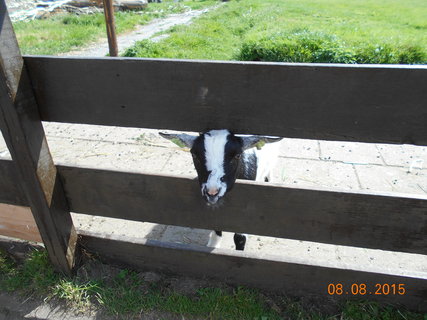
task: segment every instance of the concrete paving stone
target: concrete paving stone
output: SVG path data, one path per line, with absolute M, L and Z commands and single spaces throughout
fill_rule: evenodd
M 137 144 L 149 146 L 161 146 L 165 147 L 169 146 L 168 140 L 164 139 L 158 134 L 159 130 L 154 129 L 138 128 L 112 127 L 111 128 L 112 130 L 105 136 L 105 141 L 119 142 Z
M 205 246 L 209 240 L 209 236 L 211 232 L 210 230 L 189 228 L 185 227 L 173 226 L 168 226 L 162 236 L 161 241 L 176 243 L 193 244 Z
M 8 147 L 7 147 L 2 134 L 0 130 L 0 159 L 6 159 L 10 160 L 11 158 L 10 151 L 9 153 Z
M 315 159 L 319 159 L 320 154 L 319 153 L 319 145 L 317 140 L 295 139 L 286 138 L 281 141 L 280 146 L 279 156 L 286 157 L 296 158 Z
M 100 142 L 85 154 L 85 160 L 88 166 L 105 169 L 115 169 L 139 172 L 160 173 L 173 152 L 165 148 L 149 147 L 123 143 Z
M 324 187 L 343 190 L 355 190 L 360 189 L 356 174 L 352 165 L 338 162 L 313 160 L 280 158 L 273 172 L 273 182 L 278 182 L 293 186 L 314 187 Z
M 9 150 L 8 149 L 2 134 L 0 130 L 0 152 L 4 152 L 5 150 Z
M 71 124 L 67 123 L 53 122 L 42 122 L 46 136 L 50 136 L 59 137 L 70 138 L 68 128 L 70 128 Z
M 93 140 L 81 140 L 72 138 L 50 137 L 48 135 L 47 139 L 50 150 L 55 164 L 65 164 L 84 165 L 88 163 L 87 154 L 100 142 Z
M 112 127 L 108 126 L 103 126 L 83 124 L 72 124 L 50 123 L 44 123 L 45 131 L 46 129 L 47 134 L 51 134 L 57 137 L 71 138 L 75 139 L 104 141 L 108 133 L 112 131 Z
M 82 230 L 94 232 L 104 233 L 107 235 L 113 235 L 111 234 L 126 236 L 151 239 L 156 240 L 161 240 L 167 226 L 158 224 L 144 222 L 132 221 L 120 219 L 103 217 L 77 213 L 72 213 L 73 223 L 77 230 Z
M 378 149 L 380 152 L 386 164 L 390 166 L 399 166 L 408 168 L 427 168 L 427 147 L 422 146 L 406 145 L 395 145 L 377 144 Z
M 172 151 L 171 156 L 168 160 L 166 164 L 162 169 L 161 174 L 179 175 L 192 176 L 196 177 L 197 173 L 194 166 L 190 152 L 182 149 Z
M 358 175 L 362 188 L 366 190 L 394 192 L 417 194 L 427 194 L 427 169 L 415 169 L 410 172 L 408 172 L 407 168 L 402 167 L 378 166 L 366 165 L 368 166 L 356 166 L 356 171 Z
M 350 142 L 328 141 L 319 141 L 320 145 L 321 160 L 326 160 L 339 161 L 347 163 L 356 164 L 376 164 L 383 165 L 383 160 L 382 162 L 381 156 L 375 144 L 364 143 Z
M 263 254 L 277 256 L 286 256 L 303 261 L 311 261 L 323 265 L 327 265 L 332 262 L 349 267 L 353 266 L 363 266 L 373 268 L 378 271 L 394 271 L 398 274 L 403 274 L 409 270 L 414 274 L 422 275 L 427 273 L 427 256 L 418 254 L 401 253 L 388 251 L 335 245 L 320 243 L 298 240 L 249 235 L 245 251 L 257 253 L 261 258 Z

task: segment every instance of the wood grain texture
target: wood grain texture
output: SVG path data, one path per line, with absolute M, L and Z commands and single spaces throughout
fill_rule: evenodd
M 332 298 L 327 293 L 327 286 L 331 283 L 342 283 L 346 291 L 350 292 L 351 284 L 355 283 L 359 284 L 363 283 L 367 285 L 368 293 L 363 299 L 377 300 L 390 304 L 398 304 L 419 312 L 427 311 L 425 300 L 427 293 L 427 278 L 414 278 L 390 274 L 382 274 L 361 269 L 358 265 L 341 267 L 315 265 L 315 261 L 303 261 L 297 262 L 287 260 L 286 256 L 275 255 L 274 257 L 264 254 L 260 257 L 253 254 L 222 249 L 216 249 L 180 244 L 163 243 L 157 241 L 110 235 L 89 233 L 83 233 L 81 244 L 89 252 L 96 253 L 105 261 L 115 264 L 122 264 L 141 270 L 154 270 L 174 274 L 211 278 L 229 283 L 240 285 L 244 284 L 272 291 L 278 291 L 285 295 L 323 298 L 327 300 Z M 376 283 L 383 284 L 403 283 L 406 290 L 406 295 L 389 295 L 385 296 L 368 294 L 374 292 Z M 344 294 L 333 298 L 352 299 L 351 294 Z
M 267 134 L 293 138 L 392 143 L 404 143 L 427 145 L 427 109 L 425 105 L 427 98 L 427 66 L 367 66 L 267 63 L 218 62 L 147 59 L 86 59 L 47 57 L 26 57 L 25 61 L 29 69 L 43 120 L 64 122 L 195 131 L 218 128 L 227 128 L 237 133 Z
M 36 223 L 29 207 L 25 207 L 9 205 L 0 203 L 0 235 L 31 241 L 38 242 L 42 242 L 42 239 L 38 230 Z
M 259 185 L 245 181 L 239 181 L 231 193 L 227 195 L 226 206 L 210 211 L 199 197 L 197 182 L 188 178 L 169 177 L 60 166 L 58 170 L 64 182 L 67 197 L 72 211 L 103 216 L 149 222 L 200 228 L 232 231 L 320 242 L 425 254 L 427 245 L 425 234 L 427 229 L 427 199 L 420 196 L 339 192 L 334 191 L 287 188 L 269 184 Z M 14 192 L 0 193 L 0 201 L 12 204 L 26 205 L 25 198 L 15 196 Z M 0 179 L 0 191 L 14 185 L 11 179 Z M 0 178 L 9 177 L 1 174 L 10 166 L 11 161 L 0 161 Z M 181 190 L 171 196 L 170 190 Z
M 4 0 L 0 0 L 0 128 L 15 165 L 18 180 L 26 196 L 52 262 L 57 270 L 70 273 L 74 262 L 74 253 L 76 241 L 76 235 L 62 187 L 48 147 L 31 83 L 17 44 L 16 38 L 6 8 Z
M 14 163 L 10 160 L 0 159 L 0 203 L 13 204 L 13 205 L 28 206 L 28 201 L 21 187 L 18 177 Z
M 215 230 L 220 230 L 336 244 L 378 249 L 426 254 L 427 242 L 426 234 L 427 226 L 427 197 L 372 194 L 364 193 L 335 192 L 324 190 L 298 189 L 269 184 L 260 184 L 241 180 L 227 196 L 225 205 L 213 210 L 208 208 L 199 193 L 198 183 L 190 178 L 174 177 L 60 166 L 58 169 L 63 180 L 70 208 L 74 212 L 140 221 Z

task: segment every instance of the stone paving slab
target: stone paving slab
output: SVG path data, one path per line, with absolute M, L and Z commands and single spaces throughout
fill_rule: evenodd
M 116 169 L 130 171 L 150 173 L 160 173 L 168 160 L 174 152 L 165 148 L 149 147 L 143 145 L 119 143 L 105 142 L 101 141 L 96 145 L 85 153 L 85 161 L 87 165 L 102 169 Z
M 377 191 L 378 190 L 382 191 L 397 192 L 415 194 L 427 194 L 427 170 L 414 169 L 410 173 L 406 167 L 392 167 L 368 165 L 366 166 L 356 166 L 357 173 L 362 189 Z
M 279 156 L 284 157 L 290 158 L 307 159 L 311 159 L 320 160 L 320 149 L 319 142 L 316 140 L 293 139 L 286 138 L 282 140 L 280 149 Z
M 60 138 L 73 139 L 86 140 L 103 141 L 105 138 L 113 129 L 112 127 L 104 126 L 97 126 L 78 124 L 70 124 L 62 123 L 50 124 L 45 122 L 43 123 L 44 127 L 46 136 L 50 136 Z
M 382 160 L 381 155 L 377 148 L 375 144 L 364 143 L 346 142 L 323 141 L 319 141 L 320 147 L 321 156 L 321 160 L 327 160 L 340 161 L 345 163 L 358 164 L 375 164 L 382 165 L 384 164 Z
M 413 167 L 420 169 L 427 169 L 427 147 L 414 146 L 410 145 L 377 145 L 386 166 L 399 166 L 408 168 Z
M 92 149 L 100 142 L 95 140 L 89 140 L 77 139 L 72 137 L 68 138 L 57 137 L 53 136 L 48 136 L 47 139 L 52 156 L 54 160 L 55 164 L 65 164 L 84 165 L 88 163 L 87 153 Z
M 286 158 L 280 158 L 274 171 L 273 178 L 273 182 L 277 182 L 296 187 L 326 187 L 343 190 L 356 190 L 360 189 L 359 183 L 356 173 L 352 164 L 346 164 L 338 162 L 313 160 Z

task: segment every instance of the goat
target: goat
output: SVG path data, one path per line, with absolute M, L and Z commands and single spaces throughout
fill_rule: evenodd
M 270 175 L 273 164 L 277 157 L 277 144 L 266 145 L 260 148 L 255 147 L 259 144 L 271 143 L 280 141 L 283 138 L 253 135 L 235 135 L 228 130 L 223 129 L 221 130 L 212 130 L 202 133 L 198 136 L 186 134 L 174 134 L 160 133 L 161 136 L 170 140 L 177 139 L 190 149 L 193 158 L 193 162 L 197 172 L 202 195 L 208 206 L 215 207 L 222 201 L 222 199 L 233 187 L 237 178 L 242 179 L 260 181 L 270 181 L 271 177 Z M 234 234 L 234 242 L 236 246 L 236 250 L 244 250 L 246 242 L 246 234 Z M 208 245 L 209 247 L 218 247 L 222 235 L 222 231 L 212 231 Z

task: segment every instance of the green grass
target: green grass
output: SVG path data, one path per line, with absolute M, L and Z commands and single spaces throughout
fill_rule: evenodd
M 64 14 L 55 15 L 47 19 L 22 22 L 17 22 L 13 24 L 21 50 L 23 54 L 54 55 L 70 51 L 96 40 L 101 37 L 106 37 L 105 19 L 102 13 L 86 15 Z M 166 0 L 161 3 L 150 3 L 146 9 L 142 11 L 115 12 L 116 28 L 118 34 L 131 30 L 137 26 L 146 24 L 153 19 L 163 17 L 172 13 L 181 13 L 189 9 L 199 9 L 212 5 L 217 2 L 210 0 L 188 0 L 180 2 L 175 2 L 172 0 Z
M 5 253 L 0 251 L 0 290 L 18 293 L 26 297 L 36 297 L 44 301 L 55 300 L 64 301 L 79 312 L 95 308 L 120 319 L 135 317 L 145 312 L 167 312 L 174 315 L 193 316 L 204 319 L 251 319 L 268 320 L 281 319 L 304 320 L 427 320 L 427 316 L 366 301 L 348 301 L 340 305 L 338 310 L 331 312 L 321 312 L 318 306 L 282 296 L 265 294 L 253 289 L 241 287 L 236 288 L 224 285 L 195 288 L 193 292 L 184 294 L 176 291 L 171 285 L 170 279 L 163 277 L 154 282 L 149 282 L 139 273 L 130 270 L 113 268 L 93 261 L 82 267 L 85 272 L 77 272 L 77 276 L 68 277 L 55 273 L 49 264 L 46 251 L 33 251 L 21 266 L 14 264 Z
M 423 0 L 409 0 L 405 1 L 389 0 L 376 1 L 372 0 L 345 1 L 341 0 L 319 0 L 315 1 L 305 0 L 247 0 L 243 1 L 232 1 L 200 18 L 190 26 L 178 26 L 170 29 L 170 37 L 156 43 L 145 40 L 128 49 L 124 56 L 200 59 L 311 62 L 376 63 L 427 63 L 427 2 Z

